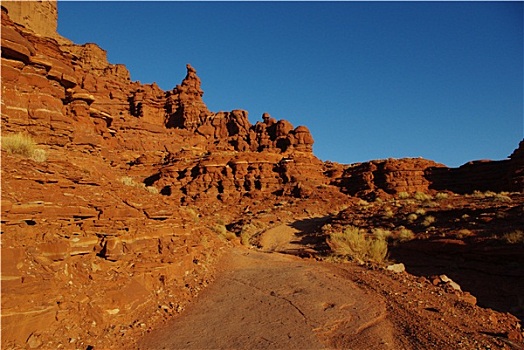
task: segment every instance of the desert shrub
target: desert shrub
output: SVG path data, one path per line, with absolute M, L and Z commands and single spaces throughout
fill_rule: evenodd
M 448 194 L 443 192 L 439 192 L 435 195 L 435 199 L 440 200 L 446 199 L 448 198 Z
M 405 228 L 401 228 L 398 232 L 397 235 L 397 239 L 401 242 L 410 241 L 408 240 L 413 240 L 415 237 L 414 232 L 409 229 Z
M 411 223 L 415 221 L 418 217 L 417 214 L 413 213 L 412 213 L 408 215 L 406 219 L 407 219 L 407 221 Z
M 386 229 L 380 228 L 374 228 L 372 231 L 372 233 L 377 239 L 382 240 L 386 240 L 392 235 L 391 231 Z
M 11 135 L 3 136 L 1 139 L 1 148 L 9 153 L 19 155 L 24 157 L 33 159 L 35 161 L 39 162 L 43 162 L 47 159 L 47 155 L 45 150 L 36 148 L 36 144 L 34 140 L 29 136 L 21 133 Z
M 31 159 L 32 159 L 37 162 L 45 162 L 47 159 L 47 153 L 45 150 L 36 148 L 38 149 L 34 149 Z
M 493 197 L 494 200 L 500 202 L 512 202 L 512 200 L 507 194 L 499 193 L 500 194 L 495 194 Z
M 475 198 L 479 198 L 480 199 L 485 198 L 485 194 L 477 190 L 475 190 L 471 195 L 471 197 Z
M 507 233 L 502 236 L 502 239 L 506 242 L 510 244 L 524 243 L 524 231 L 520 230 L 515 230 L 515 231 Z
M 468 229 L 462 229 L 458 231 L 456 235 L 458 239 L 459 238 L 460 239 L 472 236 L 475 234 L 470 230 Z
M 423 226 L 427 227 L 431 225 L 436 221 L 435 217 L 431 216 L 426 216 L 423 221 L 422 224 Z
M 152 186 L 147 186 L 145 187 L 147 191 L 153 194 L 159 194 L 159 190 L 156 187 Z
M 211 228 L 214 232 L 218 234 L 220 238 L 226 240 L 226 241 L 230 241 L 236 238 L 236 237 L 235 233 L 228 231 L 225 225 L 220 223 L 217 223 Z
M 415 214 L 419 215 L 423 215 L 422 216 L 426 214 L 426 210 L 422 208 L 420 208 L 416 210 L 415 213 Z
M 138 183 L 134 181 L 131 177 L 128 176 L 124 176 L 120 178 L 120 182 L 125 185 L 128 186 L 136 187 L 138 184 Z
M 146 186 L 146 184 L 139 182 L 137 182 L 132 178 L 128 176 L 124 176 L 120 178 L 120 182 L 125 185 L 128 186 L 137 188 L 141 188 L 153 194 L 159 194 L 160 192 L 156 187 L 152 186 Z
M 370 235 L 368 235 L 362 230 L 357 227 L 351 226 L 347 226 L 343 232 L 332 232 L 327 240 L 327 242 L 335 255 L 360 262 L 369 261 L 381 263 L 385 260 L 387 253 L 387 242 L 383 239 L 379 239 Z
M 382 213 L 382 216 L 385 218 L 391 218 L 395 215 L 394 214 L 392 210 L 390 207 L 385 207 Z
M 406 192 L 399 192 L 398 194 L 398 198 L 401 199 L 406 199 L 410 197 L 410 194 Z
M 192 207 L 182 207 L 189 215 L 193 221 L 193 222 L 198 223 L 199 221 L 199 215 L 197 211 Z
M 251 244 L 251 239 L 257 235 L 264 227 L 265 226 L 259 223 L 252 223 L 254 222 L 246 224 L 242 227 L 240 234 L 240 241 L 242 245 L 246 246 L 250 246 Z
M 433 199 L 433 197 L 432 196 L 422 192 L 417 192 L 414 194 L 414 198 L 418 201 L 429 201 Z

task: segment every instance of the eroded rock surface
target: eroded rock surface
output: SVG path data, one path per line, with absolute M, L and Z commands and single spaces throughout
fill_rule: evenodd
M 146 332 L 155 320 L 177 313 L 212 279 L 214 262 L 223 248 L 232 244 L 223 236 L 225 226 L 240 226 L 236 232 L 240 236 L 254 214 L 270 217 L 268 225 L 306 213 L 324 215 L 354 200 L 353 196 L 386 197 L 403 192 L 429 192 L 446 189 L 459 192 L 483 189 L 523 191 L 523 142 L 508 161 L 469 164 L 454 170 L 424 159 L 376 161 L 349 166 L 320 160 L 313 155 L 313 138 L 308 128 L 273 118 L 266 112 L 256 124 L 250 124 L 247 111 L 240 110 L 212 112 L 205 105 L 199 77 L 193 67 L 188 65 L 185 79 L 171 91 L 164 91 L 156 85 L 133 82 L 125 65 L 108 63 L 106 51 L 95 44 L 76 45 L 56 34 L 56 2 L 2 2 L 1 108 L 2 137 L 21 132 L 31 136 L 47 155 L 47 161 L 39 162 L 2 151 L 2 346 L 13 348 L 124 347 L 126 337 Z

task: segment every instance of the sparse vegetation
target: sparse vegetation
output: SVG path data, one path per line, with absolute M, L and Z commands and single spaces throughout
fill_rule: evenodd
M 436 220 L 434 216 L 426 216 L 423 221 L 422 224 L 423 226 L 428 227 L 432 225 Z
M 139 185 L 138 183 L 134 181 L 131 177 L 127 176 L 123 176 L 125 177 L 120 178 L 120 182 L 125 185 L 127 186 L 138 187 Z
M 433 199 L 434 198 L 430 195 L 422 192 L 417 192 L 414 194 L 414 198 L 418 201 L 429 201 Z
M 422 208 L 420 208 L 416 210 L 415 213 L 415 214 L 420 215 L 422 216 L 426 214 L 426 210 Z
M 398 194 L 398 198 L 401 199 L 406 199 L 410 198 L 410 194 L 406 192 L 399 192 Z
M 380 228 L 374 228 L 372 231 L 372 233 L 377 239 L 386 240 L 392 235 L 391 231 L 386 229 Z
M 507 233 L 502 236 L 502 238 L 506 243 L 513 244 L 524 243 L 524 231 L 520 230 L 515 230 L 515 231 Z
M 474 234 L 471 230 L 467 229 L 462 229 L 458 231 L 456 235 L 457 238 L 461 239 L 473 236 Z
M 397 235 L 397 239 L 401 242 L 409 241 L 414 239 L 415 237 L 415 235 L 412 230 L 403 227 L 398 231 Z
M 152 194 L 159 194 L 160 192 L 156 187 L 152 186 L 147 186 L 143 183 L 137 182 L 132 178 L 128 176 L 124 176 L 120 178 L 120 182 L 125 185 L 128 186 L 132 187 L 145 189 L 147 191 Z
M 408 215 L 406 219 L 407 219 L 407 221 L 411 223 L 417 220 L 418 216 L 416 215 L 418 214 L 412 213 Z
M 499 194 L 495 194 L 493 197 L 494 200 L 500 202 L 512 202 L 511 196 L 510 198 L 507 194 L 508 193 L 497 193 Z
M 382 214 L 384 218 L 391 218 L 395 215 L 394 214 L 391 208 L 389 207 L 385 207 L 383 210 Z
M 20 133 L 16 133 L 18 134 L 2 136 L 1 141 L 1 148 L 9 153 L 19 155 L 28 158 L 32 159 L 37 162 L 43 162 L 47 160 L 47 155 L 44 149 L 38 149 L 34 140 L 30 136 Z
M 151 186 L 147 186 L 145 187 L 147 191 L 153 194 L 159 194 L 159 190 L 155 187 Z
M 228 231 L 224 224 L 218 223 L 217 222 L 212 228 L 213 231 L 218 234 L 220 238 L 226 240 L 226 241 L 230 241 L 236 238 L 236 235 L 232 232 Z
M 435 199 L 437 200 L 441 200 L 446 199 L 448 198 L 448 194 L 443 192 L 439 192 L 435 195 Z
M 335 232 L 331 233 L 327 241 L 330 247 L 335 255 L 359 262 L 363 262 L 368 261 L 380 263 L 385 260 L 387 253 L 387 242 L 383 239 L 367 234 L 362 230 L 357 227 L 352 226 L 348 226 L 341 232 Z

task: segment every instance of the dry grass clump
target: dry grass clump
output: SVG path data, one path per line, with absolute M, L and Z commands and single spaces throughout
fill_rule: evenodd
M 391 208 L 389 207 L 386 207 L 383 209 L 382 216 L 387 219 L 389 218 L 391 218 L 395 215 L 394 214 Z
M 426 216 L 423 221 L 422 224 L 423 226 L 428 227 L 433 224 L 436 220 L 434 216 Z
M 402 227 L 397 233 L 397 240 L 401 242 L 409 241 L 414 239 L 415 237 L 415 235 L 412 230 Z
M 410 213 L 412 214 L 409 214 L 406 218 L 408 222 L 412 223 L 417 220 L 418 216 L 418 215 L 414 213 Z
M 224 224 L 218 223 L 211 227 L 213 231 L 218 234 L 221 239 L 228 241 L 234 240 L 237 236 L 232 232 L 228 231 Z
M 461 239 L 473 236 L 474 234 L 471 230 L 467 229 L 462 229 L 458 231 L 456 235 L 457 238 Z
M 240 241 L 242 245 L 247 246 L 251 246 L 252 244 L 251 240 L 261 232 L 264 227 L 265 226 L 260 223 L 256 223 L 250 222 L 252 223 L 244 224 L 242 228 L 240 234 Z
M 28 158 L 32 159 L 37 162 L 43 162 L 47 160 L 47 155 L 45 150 L 36 148 L 36 143 L 30 136 L 20 133 L 12 135 L 2 136 L 1 141 L 1 148 L 9 153 L 19 155 Z
M 415 213 L 415 214 L 423 216 L 426 214 L 426 210 L 422 208 L 420 208 L 416 210 Z
M 502 236 L 502 239 L 507 243 L 511 244 L 524 243 L 524 231 L 520 230 L 515 230 L 515 231 L 507 233 Z
M 500 202 L 512 202 L 511 196 L 510 198 L 506 193 L 501 193 L 503 192 L 496 194 L 493 197 L 494 200 Z
M 138 183 L 134 181 L 131 177 L 127 176 L 124 176 L 120 178 L 120 182 L 125 185 L 128 186 L 134 187 L 138 187 Z
M 398 194 L 398 198 L 401 199 L 406 199 L 410 198 L 410 194 L 406 192 L 399 192 Z
M 351 226 L 347 226 L 343 232 L 334 232 L 329 235 L 327 242 L 331 249 L 335 255 L 362 263 L 367 261 L 381 263 L 386 259 L 387 253 L 387 243 L 385 239 L 377 238 L 377 236 L 369 235 L 357 227 Z
M 158 189 L 156 187 L 150 186 L 146 186 L 145 189 L 149 192 L 153 194 L 158 194 L 160 193 Z
M 433 199 L 433 197 L 432 196 L 422 192 L 417 192 L 414 194 L 414 198 L 418 201 L 429 201 Z
M 446 199 L 448 198 L 448 194 L 443 192 L 439 192 L 435 195 L 435 199 L 437 200 L 441 200 Z
M 156 187 L 152 186 L 147 186 L 143 183 L 136 182 L 134 179 L 128 176 L 124 176 L 120 178 L 120 182 L 123 184 L 127 186 L 145 189 L 147 191 L 152 194 L 159 194 L 160 192 Z
M 392 236 L 392 232 L 389 230 L 381 228 L 374 228 L 372 231 L 372 233 L 377 239 L 386 240 Z

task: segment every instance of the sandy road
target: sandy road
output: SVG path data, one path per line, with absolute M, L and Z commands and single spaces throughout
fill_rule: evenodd
M 139 344 L 139 349 L 318 349 L 335 348 L 358 349 L 396 349 L 393 326 L 386 318 L 385 301 L 376 295 L 360 289 L 352 282 L 318 262 L 276 253 L 265 253 L 238 248 L 232 250 L 222 261 L 222 271 L 214 282 L 178 317 L 169 324 L 150 333 Z

